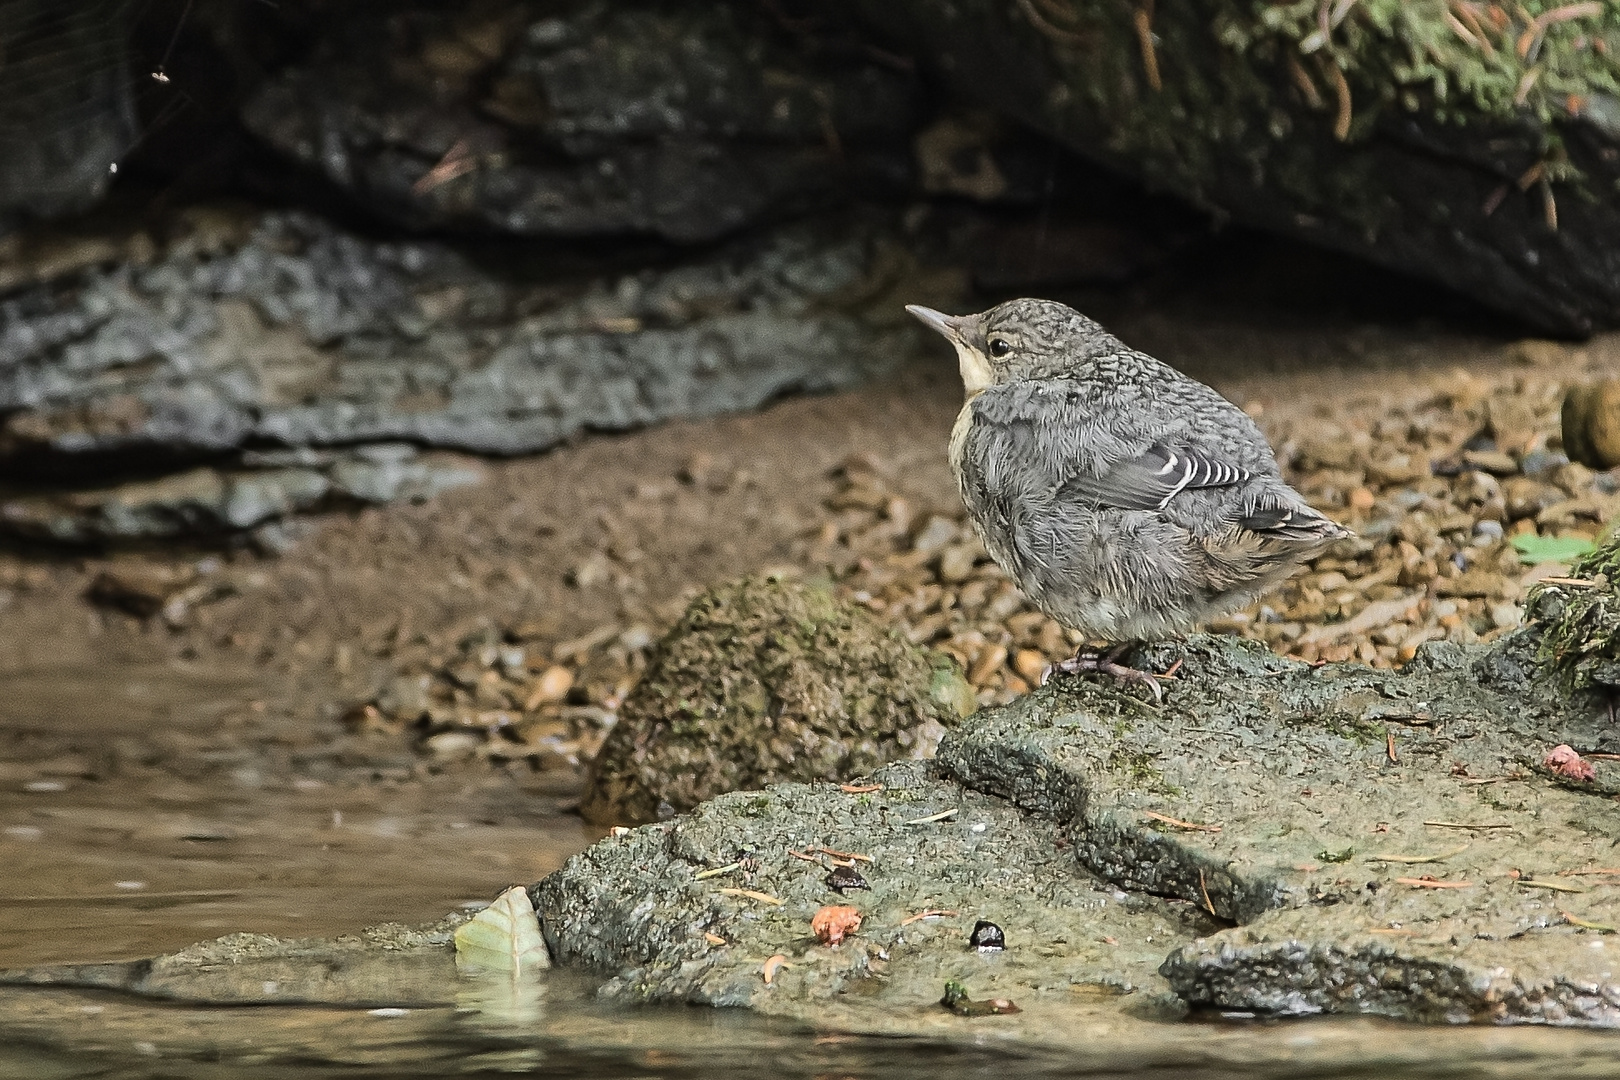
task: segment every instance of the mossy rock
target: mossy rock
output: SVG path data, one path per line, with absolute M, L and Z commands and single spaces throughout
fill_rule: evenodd
M 826 588 L 775 579 L 748 578 L 711 589 L 692 603 L 675 628 L 659 643 L 647 672 L 628 698 L 595 763 L 582 813 L 596 823 L 648 823 L 718 795 L 777 782 L 851 778 L 896 759 L 930 757 L 947 727 L 973 709 L 973 692 L 949 657 L 911 644 Z
M 1599 689 L 1620 690 L 1620 595 L 1615 586 L 1620 577 L 1620 537 L 1610 536 L 1594 550 L 1573 562 L 1569 576 L 1561 582 L 1538 585 L 1528 601 L 1531 620 L 1541 633 L 1537 658 L 1571 690 Z
M 1202 0 L 1173 4 L 1055 0 L 850 0 L 863 17 L 965 99 L 1022 120 L 1087 155 L 1227 217 L 1429 278 L 1558 333 L 1577 334 L 1620 323 L 1620 279 L 1613 256 L 1620 233 L 1620 5 L 1544 0 L 1475 6 L 1435 0 Z

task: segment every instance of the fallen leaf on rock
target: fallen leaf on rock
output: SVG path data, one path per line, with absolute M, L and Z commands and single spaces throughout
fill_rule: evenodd
M 533 971 L 549 968 L 552 962 L 539 928 L 537 916 L 526 889 L 516 885 L 503 893 L 491 904 L 458 929 L 454 936 L 457 968 L 472 967 L 492 972 L 508 972 L 518 978 L 526 970 Z
M 775 975 L 779 968 L 790 966 L 784 954 L 775 954 L 765 961 L 762 969 L 763 981 L 767 986 L 772 984 Z
M 1547 768 L 1557 775 L 1570 779 L 1586 782 L 1595 781 L 1596 775 L 1595 768 L 1568 744 L 1560 744 L 1547 754 L 1542 763 Z
M 862 917 L 855 907 L 829 905 L 821 908 L 812 916 L 811 927 L 819 941 L 828 945 L 837 945 L 847 936 L 856 932 L 861 925 Z
M 1527 565 L 1536 565 L 1550 562 L 1567 563 L 1593 550 L 1595 546 L 1591 540 L 1580 537 L 1554 537 L 1525 534 L 1512 537 L 1511 544 L 1518 552 L 1522 562 Z

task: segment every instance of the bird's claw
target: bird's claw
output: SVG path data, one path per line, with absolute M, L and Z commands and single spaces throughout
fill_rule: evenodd
M 1079 654 L 1067 660 L 1048 666 L 1043 672 L 1041 682 L 1043 686 L 1056 673 L 1079 675 L 1090 673 L 1106 674 L 1127 683 L 1134 682 L 1145 684 L 1152 692 L 1156 702 L 1162 702 L 1164 696 L 1160 682 L 1168 677 L 1134 668 L 1118 663 L 1113 653 L 1101 655 L 1095 654 Z

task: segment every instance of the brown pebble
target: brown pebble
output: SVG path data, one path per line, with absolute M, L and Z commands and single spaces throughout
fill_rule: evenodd
M 1620 379 L 1609 378 L 1592 385 L 1571 387 L 1565 396 L 1561 414 L 1561 426 L 1565 452 L 1573 461 L 1595 469 L 1607 469 L 1620 463 Z
M 969 682 L 977 688 L 987 685 L 1007 660 L 1007 649 L 1000 644 L 987 646 L 979 655 L 969 673 Z
M 1373 492 L 1365 487 L 1358 487 L 1351 491 L 1348 497 L 1348 504 L 1353 510 L 1364 511 L 1372 509 L 1376 500 Z
M 1048 662 L 1046 656 L 1034 649 L 1021 649 L 1016 654 L 1012 665 L 1022 679 L 1031 685 L 1040 685 L 1041 674 L 1045 671 Z
M 1068 642 L 1063 627 L 1054 620 L 1049 620 L 1043 623 L 1036 636 L 1036 647 L 1046 656 L 1053 657 L 1065 655 L 1073 650 L 1067 648 Z
M 1461 455 L 1463 463 L 1470 468 L 1494 475 L 1509 476 L 1517 473 L 1520 469 L 1517 462 L 1510 454 L 1500 451 L 1486 450 L 1466 451 Z
M 965 581 L 972 573 L 978 557 L 979 545 L 973 543 L 953 545 L 944 549 L 940 561 L 939 574 L 944 581 L 954 583 Z
M 546 670 L 534 684 L 524 704 L 525 711 L 532 711 L 543 704 L 562 701 L 574 684 L 574 674 L 562 665 L 553 665 Z

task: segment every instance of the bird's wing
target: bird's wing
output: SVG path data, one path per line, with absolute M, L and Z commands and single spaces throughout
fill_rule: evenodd
M 1183 445 L 1173 446 L 1155 442 L 1138 455 L 1114 461 L 1099 475 L 1086 471 L 1077 472 L 1067 478 L 1058 489 L 1058 501 L 1075 500 L 1098 507 L 1134 510 L 1165 510 L 1178 495 L 1190 489 L 1231 487 L 1245 483 L 1253 477 L 1248 470 L 1210 453 Z
M 1184 402 L 1165 403 L 1150 385 L 1104 386 L 1071 379 L 1049 379 L 999 386 L 974 399 L 975 439 L 982 463 L 1001 475 L 986 478 L 1025 487 L 1025 496 L 1038 496 L 1103 509 L 1172 511 L 1181 495 L 1242 487 L 1260 475 L 1275 473 L 1268 447 L 1257 429 L 1246 434 L 1253 421 L 1210 390 L 1189 409 Z

